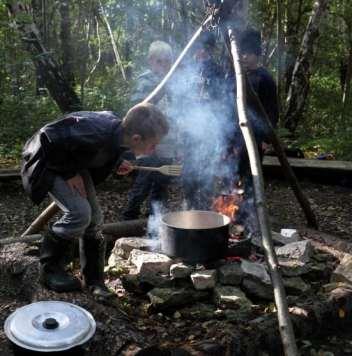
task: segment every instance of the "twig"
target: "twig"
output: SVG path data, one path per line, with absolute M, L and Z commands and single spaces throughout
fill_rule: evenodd
M 274 296 L 277 309 L 279 327 L 284 349 L 287 356 L 297 356 L 298 352 L 292 325 L 289 314 L 285 291 L 279 269 L 277 257 L 274 250 L 267 210 L 265 202 L 263 177 L 258 150 L 255 140 L 251 125 L 247 118 L 245 107 L 245 84 L 244 75 L 241 66 L 238 48 L 237 40 L 233 30 L 228 27 L 228 34 L 230 41 L 230 47 L 236 76 L 237 92 L 237 104 L 240 127 L 243 135 L 248 153 L 253 180 L 256 206 L 263 241 L 263 245 L 265 252 L 274 291 Z
M 98 17 L 95 17 L 96 25 L 96 30 L 98 42 L 98 54 L 97 59 L 95 63 L 90 71 L 86 80 L 85 81 L 84 85 L 87 85 L 90 79 L 92 74 L 93 74 L 97 67 L 100 62 L 101 58 L 101 40 L 99 32 L 99 22 L 97 18 Z
M 105 11 L 100 1 L 101 15 L 103 20 L 105 24 L 109 34 L 112 46 L 116 61 L 117 64 L 119 65 L 122 76 L 125 81 L 127 81 L 127 80 L 121 57 L 118 51 L 116 43 L 112 32 L 111 27 L 105 14 Z

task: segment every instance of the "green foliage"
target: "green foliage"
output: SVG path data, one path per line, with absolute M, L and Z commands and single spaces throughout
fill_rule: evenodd
M 27 4 L 36 3 L 39 7 L 33 10 L 34 18 L 42 36 L 46 48 L 63 69 L 69 62 L 73 76 L 75 92 L 81 97 L 84 110 L 112 110 L 123 116 L 130 106 L 129 97 L 134 78 L 145 69 L 147 60 L 146 56 L 149 44 L 153 41 L 159 39 L 169 42 L 178 54 L 204 17 L 203 0 L 164 1 L 160 0 L 113 0 L 68 2 L 71 39 L 62 38 L 62 20 L 58 2 L 51 0 L 45 2 L 46 19 L 43 15 L 43 2 L 25 0 Z M 352 26 L 352 3 L 341 0 L 332 0 L 329 13 L 320 30 L 321 35 L 317 48 L 306 114 L 297 131 L 297 139 L 292 143 L 300 146 L 312 155 L 330 151 L 339 159 L 352 159 L 351 134 L 352 120 L 351 116 L 352 102 L 348 100 L 344 119 L 342 115 L 340 76 L 340 61 L 346 57 L 351 40 Z M 41 126 L 57 118 L 60 114 L 58 107 L 45 90 L 38 90 L 36 70 L 17 29 L 8 15 L 4 0 L 0 1 L 0 157 L 19 157 L 23 143 Z M 313 2 L 312 0 L 294 1 L 283 0 L 288 45 L 286 63 L 294 56 L 304 32 Z M 267 55 L 275 47 L 276 39 L 275 27 L 276 1 L 272 0 L 265 1 L 257 0 L 250 2 L 250 23 L 262 31 Z M 116 63 L 109 34 L 99 14 L 102 14 L 101 2 L 125 69 L 130 74 L 127 83 L 123 80 L 120 69 Z M 17 18 L 23 24 L 30 24 L 33 18 L 26 13 Z M 280 129 L 280 136 L 286 137 L 288 133 Z M 275 55 L 270 64 L 275 67 Z M 71 58 L 67 58 L 67 53 L 71 53 Z

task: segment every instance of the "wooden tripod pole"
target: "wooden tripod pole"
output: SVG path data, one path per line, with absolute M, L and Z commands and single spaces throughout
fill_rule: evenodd
M 21 236 L 22 237 L 40 232 L 49 220 L 60 210 L 56 203 L 52 202 L 45 210 L 41 212 L 41 213 L 30 225 Z
M 245 77 L 248 97 L 248 100 L 257 110 L 262 118 L 269 129 L 270 140 L 277 155 L 285 176 L 290 184 L 296 198 L 302 209 L 307 221 L 307 226 L 313 228 L 318 229 L 318 224 L 314 213 L 307 198 L 304 193 L 298 180 L 293 170 L 288 161 L 284 150 L 279 138 L 277 136 L 269 118 L 257 94 L 252 87 Z
M 241 65 L 236 37 L 234 31 L 228 27 L 228 36 L 230 43 L 230 48 L 236 77 L 237 93 L 237 103 L 239 122 L 248 153 L 253 181 L 255 196 L 255 201 L 262 237 L 262 241 L 273 286 L 275 302 L 277 309 L 279 328 L 284 350 L 286 356 L 297 356 L 298 352 L 292 325 L 289 314 L 285 291 L 279 269 L 278 261 L 274 249 L 269 223 L 268 214 L 265 202 L 263 174 L 257 146 L 251 125 L 247 117 L 245 106 L 245 92 L 246 94 L 244 75 Z

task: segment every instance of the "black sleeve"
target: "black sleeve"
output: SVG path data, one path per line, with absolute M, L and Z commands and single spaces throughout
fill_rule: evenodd
M 84 118 L 68 117 L 47 127 L 42 133 L 41 137 L 42 147 L 44 148 L 45 156 L 49 168 L 55 171 L 66 180 L 75 176 L 80 169 L 87 168 L 82 166 L 82 162 L 80 158 L 82 154 L 93 156 L 99 149 L 102 145 L 106 144 L 106 136 L 102 130 L 99 130 L 99 126 L 94 123 L 94 121 Z
M 258 94 L 264 108 L 274 128 L 277 126 L 279 115 L 278 109 L 277 94 L 277 90 L 276 83 L 267 71 L 261 78 L 259 85 L 259 92 Z

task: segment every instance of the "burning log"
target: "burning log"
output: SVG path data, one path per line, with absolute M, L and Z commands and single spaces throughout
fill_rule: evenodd
M 231 194 L 222 194 L 214 200 L 212 207 L 213 210 L 217 212 L 221 213 L 229 217 L 233 222 L 235 219 L 236 213 L 238 212 L 240 203 L 242 202 L 242 196 L 241 196 L 237 194 L 233 193 Z

